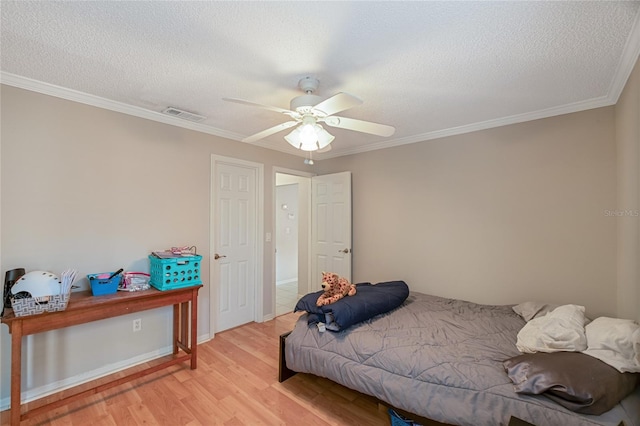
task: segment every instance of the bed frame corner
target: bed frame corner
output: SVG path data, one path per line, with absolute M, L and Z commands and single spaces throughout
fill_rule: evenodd
M 278 381 L 281 383 L 288 379 L 298 373 L 289 369 L 286 364 L 285 353 L 286 337 L 292 332 L 290 331 L 279 336 L 279 364 Z

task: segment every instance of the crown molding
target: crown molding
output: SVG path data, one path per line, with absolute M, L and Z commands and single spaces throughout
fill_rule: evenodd
M 125 114 L 162 123 L 241 142 L 245 136 L 237 133 L 227 131 L 202 124 L 188 121 L 170 116 L 161 113 L 96 96 L 72 89 L 43 82 L 6 72 L 0 70 L 0 84 L 3 84 L 39 93 Z M 255 146 L 278 151 L 287 154 L 307 158 L 307 153 L 292 152 L 293 148 L 289 149 L 289 145 L 282 147 L 275 147 L 267 141 L 260 140 L 249 144 Z
M 420 142 L 468 133 L 546 118 L 612 105 L 616 103 L 611 96 L 605 96 L 588 100 L 532 112 L 514 115 L 497 119 L 474 123 L 467 125 L 433 131 L 404 138 L 384 141 L 350 149 L 338 150 L 337 152 L 331 151 L 323 155 L 321 159 L 325 159 L 361 153 L 375 150 Z
M 2 71 L 0 71 L 0 83 L 23 89 L 32 91 L 92 106 L 171 125 L 217 136 L 240 141 L 244 137 L 236 133 L 226 131 L 209 126 L 169 116 L 161 113 L 115 101 L 75 90 L 51 84 Z
M 611 85 L 608 92 L 611 104 L 616 104 L 632 72 L 635 65 L 640 57 L 640 10 L 637 11 L 633 26 L 623 49 L 623 54 L 619 62 Z
M 322 160 L 361 153 L 452 136 L 545 118 L 613 105 L 616 103 L 640 55 L 640 19 L 636 19 L 633 29 L 627 40 L 623 55 L 618 65 L 615 77 L 606 96 L 536 111 L 439 130 L 397 139 L 386 140 L 354 148 L 337 149 L 321 154 L 314 154 L 315 159 Z M 157 112 L 100 97 L 6 72 L 0 70 L 0 83 L 72 101 L 175 126 L 242 142 L 243 135 L 209 126 L 180 119 Z M 293 152 L 286 146 L 275 146 L 266 141 L 255 141 L 252 145 L 300 157 L 307 157 L 306 152 Z

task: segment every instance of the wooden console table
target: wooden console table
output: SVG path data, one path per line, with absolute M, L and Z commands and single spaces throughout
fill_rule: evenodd
M 198 285 L 174 290 L 160 291 L 154 288 L 138 292 L 120 292 L 108 295 L 92 296 L 91 291 L 73 292 L 66 310 L 29 316 L 16 317 L 10 309 L 0 322 L 7 324 L 11 338 L 11 392 L 10 397 L 11 425 L 19 425 L 21 421 L 49 410 L 155 372 L 175 364 L 189 360 L 191 369 L 197 369 L 197 294 L 202 285 Z M 173 305 L 173 355 L 161 363 L 113 380 L 76 393 L 26 412 L 22 414 L 21 393 L 22 336 L 39 333 L 108 318 L 161 307 Z

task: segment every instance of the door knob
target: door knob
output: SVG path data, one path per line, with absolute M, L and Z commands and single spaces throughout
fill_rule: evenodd
M 350 253 L 350 249 L 346 248 L 342 250 L 338 250 L 339 253 L 343 253 L 347 254 Z
M 225 255 L 220 255 L 217 253 L 215 253 L 214 256 L 214 260 L 217 260 L 221 258 L 225 258 L 227 256 Z

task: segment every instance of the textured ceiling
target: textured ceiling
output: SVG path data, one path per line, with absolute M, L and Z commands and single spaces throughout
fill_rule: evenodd
M 301 94 L 297 87 L 298 79 L 309 75 L 321 80 L 317 94 L 326 98 L 338 92 L 347 92 L 363 99 L 365 104 L 342 112 L 341 116 L 393 125 L 398 130 L 389 139 L 340 129 L 327 128 L 336 136 L 332 151 L 318 156 L 326 158 L 614 104 L 640 52 L 640 1 L 608 2 L 581 1 L 447 2 L 254 2 L 2 1 L 0 5 L 2 18 L 0 56 L 2 82 L 234 139 L 239 140 L 289 119 L 276 112 L 223 101 L 226 96 L 288 109 L 290 99 Z M 160 114 L 169 105 L 208 117 L 197 125 Z M 254 144 L 301 155 L 284 141 L 285 131 Z

